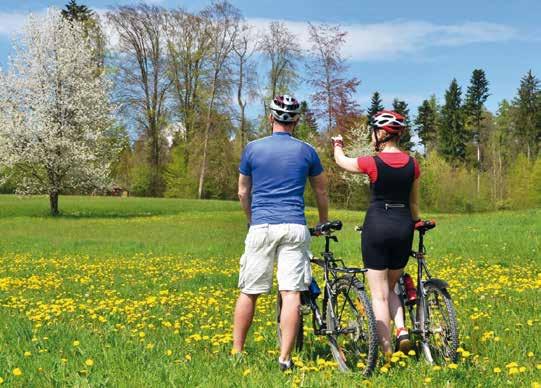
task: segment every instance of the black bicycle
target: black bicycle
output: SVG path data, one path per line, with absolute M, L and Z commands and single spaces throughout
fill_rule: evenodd
M 426 249 L 424 245 L 424 237 L 427 231 L 434 228 L 436 224 L 432 221 L 424 221 L 420 226 L 416 228 L 419 232 L 419 240 L 418 251 L 412 251 L 411 256 L 417 260 L 417 278 L 414 298 L 408 294 L 405 277 L 408 274 L 403 274 L 398 283 L 398 293 L 404 303 L 404 314 L 408 313 L 412 324 L 412 330 L 418 350 L 420 348 L 426 359 L 429 363 L 455 362 L 457 358 L 458 338 L 458 331 L 456 319 L 456 314 L 451 297 L 448 291 L 449 283 L 437 278 L 433 278 L 428 270 L 425 259 Z
M 296 349 L 301 351 L 304 341 L 304 315 L 312 313 L 313 334 L 326 336 L 333 356 L 337 363 L 339 369 L 343 371 L 359 370 L 365 375 L 369 375 L 375 367 L 378 355 L 378 343 L 375 317 L 364 284 L 364 274 L 367 269 L 360 268 L 346 267 L 343 260 L 335 258 L 330 249 L 330 241 L 338 242 L 337 237 L 332 233 L 342 229 L 342 221 L 332 221 L 310 229 L 311 236 L 325 236 L 325 250 L 322 254 L 322 259 L 312 257 L 310 262 L 323 268 L 324 284 L 320 309 L 318 301 L 318 287 L 311 286 L 309 290 L 301 293 L 301 318 L 296 340 Z M 281 342 L 280 316 L 282 301 L 278 291 L 277 306 L 278 341 Z M 362 278 L 357 277 L 362 274 Z

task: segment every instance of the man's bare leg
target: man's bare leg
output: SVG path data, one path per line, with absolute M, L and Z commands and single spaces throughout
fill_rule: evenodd
M 233 353 L 241 352 L 243 350 L 247 334 L 252 323 L 256 305 L 258 294 L 247 294 L 241 293 L 237 301 L 234 314 L 233 344 Z
M 282 306 L 280 318 L 281 340 L 281 345 L 280 360 L 285 362 L 289 360 L 294 346 L 300 320 L 300 292 L 294 291 L 281 291 L 282 302 Z

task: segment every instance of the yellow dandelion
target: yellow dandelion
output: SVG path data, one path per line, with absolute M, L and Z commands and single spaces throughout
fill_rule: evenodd
M 4 383 L 4 379 L 0 377 L 0 385 Z
M 532 382 L 531 387 L 532 388 L 541 388 L 541 384 L 537 382 Z
M 534 357 L 534 353 L 530 351 L 530 352 L 527 353 L 527 356 L 530 357 Z
M 463 351 L 462 353 L 461 351 L 461 355 L 463 358 L 467 358 L 471 355 L 469 351 Z
M 230 352 L 230 355 L 235 355 L 239 353 L 239 350 L 238 350 L 234 348 L 232 348 Z
M 246 369 L 245 371 L 244 369 L 243 376 L 246 376 L 250 374 L 251 373 L 251 369 Z
M 509 375 L 513 375 L 519 373 L 519 369 L 517 367 L 513 367 L 509 369 L 508 373 Z
M 433 380 L 429 377 L 426 377 L 424 380 L 424 382 L 428 384 L 429 383 Z
M 494 374 L 495 372 L 496 374 L 501 373 L 501 369 L 499 367 L 495 367 L 493 370 Z
M 19 368 L 15 368 L 14 370 L 13 368 L 12 374 L 17 377 L 21 376 L 23 373 L 21 369 Z
M 171 349 L 167 349 L 169 350 L 166 350 L 165 354 L 167 355 L 165 356 L 171 356 L 173 353 Z
M 186 353 L 185 358 L 187 361 L 191 361 L 192 359 L 191 355 L 189 354 L 187 354 Z
M 432 367 L 433 372 L 434 371 L 438 371 L 442 369 L 441 366 L 436 365 Z
M 25 357 L 29 357 L 33 354 L 31 352 L 27 351 L 25 351 L 24 354 Z
M 409 356 L 415 356 L 416 354 L 415 350 L 410 350 L 408 353 Z
M 384 366 L 380 368 L 380 371 L 383 373 L 387 373 L 389 369 L 385 366 Z
M 366 365 L 362 362 L 358 362 L 357 364 L 357 368 L 362 369 L 364 369 Z
M 522 373 L 526 372 L 527 368 L 523 366 L 521 367 L 519 367 L 519 372 Z
M 457 369 L 458 367 L 459 366 L 455 363 L 451 363 L 447 366 L 451 369 Z
M 75 341 L 74 340 L 72 344 L 74 347 L 78 347 L 80 345 L 80 341 L 76 340 Z
M 541 370 L 541 364 L 537 364 L 536 367 L 538 370 Z
M 92 359 L 88 359 L 85 361 L 85 365 L 89 367 L 92 367 L 94 365 L 94 361 Z

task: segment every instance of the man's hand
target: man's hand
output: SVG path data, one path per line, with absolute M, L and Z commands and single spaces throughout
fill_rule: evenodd
M 333 148 L 338 147 L 343 148 L 344 145 L 342 136 L 340 135 L 335 136 L 331 137 L 331 141 L 333 146 Z

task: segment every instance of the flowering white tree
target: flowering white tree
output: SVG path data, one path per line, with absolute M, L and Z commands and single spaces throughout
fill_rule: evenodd
M 344 152 L 351 157 L 368 156 L 373 155 L 374 151 L 373 147 L 371 146 L 370 137 L 371 132 L 369 127 L 365 125 L 359 125 L 349 131 L 345 145 Z M 351 195 L 355 189 L 362 185 L 368 184 L 368 177 L 364 174 L 354 174 L 347 172 L 341 172 L 341 176 L 348 186 L 346 203 L 349 205 Z
M 109 168 L 115 146 L 108 133 L 111 123 L 111 104 L 108 97 L 110 85 L 104 74 L 96 74 L 95 56 L 89 39 L 81 23 L 63 18 L 58 10 L 50 8 L 45 16 L 30 16 L 22 34 L 17 37 L 14 44 L 15 54 L 10 60 L 8 69 L 0 72 L 0 167 L 4 167 L 16 177 L 18 194 L 49 194 L 52 215 L 58 215 L 58 196 L 67 191 L 86 191 L 107 185 L 109 180 Z

